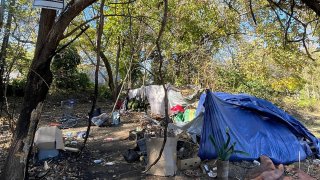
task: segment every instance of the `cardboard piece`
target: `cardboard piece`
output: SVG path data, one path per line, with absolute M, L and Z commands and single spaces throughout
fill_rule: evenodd
M 187 159 L 179 160 L 177 162 L 178 169 L 181 170 L 194 169 L 200 166 L 201 160 L 199 157 L 194 157 L 196 158 L 191 158 Z
M 40 149 L 45 150 L 58 149 L 65 150 L 64 144 L 63 141 L 63 136 L 61 130 L 54 126 L 52 127 L 40 127 L 36 132 L 34 140 L 34 144 Z
M 161 176 L 173 176 L 176 174 L 177 168 L 176 164 L 177 156 L 176 152 L 177 144 L 177 138 L 173 137 L 168 137 L 165 145 L 163 153 L 160 159 L 157 164 L 156 164 L 146 173 L 149 174 Z M 151 138 L 146 140 L 147 149 L 148 163 L 147 168 L 151 164 L 156 160 L 158 156 L 163 142 L 163 138 Z

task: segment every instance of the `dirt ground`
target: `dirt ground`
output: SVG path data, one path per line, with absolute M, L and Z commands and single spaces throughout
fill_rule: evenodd
M 176 177 L 163 177 L 147 175 L 141 172 L 145 169 L 145 164 L 144 160 L 133 163 L 126 162 L 122 155 L 129 149 L 133 149 L 137 143 L 128 139 L 130 130 L 136 129 L 144 118 L 144 114 L 139 112 L 130 112 L 121 115 L 121 125 L 114 127 L 102 127 L 92 126 L 86 147 L 80 155 L 70 152 L 61 152 L 59 159 L 47 161 L 48 167 L 45 168 L 43 162 L 38 162 L 31 158 L 29 170 L 30 179 L 210 179 L 207 174 L 202 174 L 201 169 L 197 169 L 199 177 L 189 177 L 185 175 L 185 171 L 178 171 Z M 88 119 L 87 115 L 91 107 L 90 101 L 79 101 L 75 107 L 74 111 L 74 115 L 79 118 L 77 124 L 73 128 L 63 129 L 63 133 L 66 137 L 72 133 L 75 137 L 77 132 L 85 131 L 87 127 Z M 51 100 L 45 103 L 39 127 L 48 125 L 51 123 L 55 123 L 62 117 L 63 111 L 58 100 Z M 4 122 L 0 126 L 0 176 L 2 166 L 4 162 L 10 140 L 10 134 L 7 126 Z M 244 179 L 247 173 L 254 165 L 249 162 L 236 162 L 230 164 L 230 179 Z M 320 166 L 313 165 L 311 158 L 300 163 L 301 169 L 316 179 L 320 179 Z M 111 102 L 98 102 L 98 106 L 104 112 L 110 113 L 112 106 Z M 70 147 L 81 147 L 83 142 L 83 138 L 73 138 Z M 316 126 L 313 125 L 311 131 L 318 133 L 320 125 Z M 214 167 L 214 161 L 206 162 L 210 167 Z M 290 166 L 299 167 L 298 162 Z M 94 160 L 101 160 L 101 163 L 95 163 Z M 293 174 L 293 179 L 296 179 Z

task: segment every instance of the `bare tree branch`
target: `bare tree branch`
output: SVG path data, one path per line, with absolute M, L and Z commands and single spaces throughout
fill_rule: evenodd
M 308 57 L 314 61 L 316 60 L 310 55 L 312 54 L 310 54 L 305 41 L 306 41 L 306 36 L 307 30 L 306 32 L 306 27 L 305 25 L 304 30 L 303 36 L 302 40 L 303 38 L 302 43 L 307 55 L 308 55 Z
M 126 4 L 134 3 L 136 0 L 130 0 L 132 1 L 125 2 L 121 2 L 107 3 L 113 5 Z
M 296 21 L 300 23 L 301 25 L 305 26 L 306 23 L 303 22 L 294 16 L 290 16 L 290 13 L 289 13 L 283 9 L 280 5 L 272 0 L 267 0 L 267 1 L 278 8 L 287 15 L 291 17 Z
M 62 47 L 57 50 L 56 51 L 52 56 L 52 57 L 56 55 L 56 54 L 60 52 L 67 47 L 72 43 L 86 31 L 89 27 L 90 26 L 87 26 L 83 29 L 81 29 L 81 32 L 75 36 L 72 40 L 65 44 L 61 46 Z
M 19 39 L 21 38 L 17 37 L 13 32 L 11 36 L 12 37 L 19 42 L 23 43 L 34 44 L 36 43 L 34 41 Z
M 252 18 L 255 24 L 256 26 L 257 24 L 257 22 L 253 11 L 252 4 L 252 0 L 249 0 L 249 6 Z
M 68 33 L 64 35 L 63 35 L 62 39 L 64 39 L 70 36 L 75 32 L 80 29 L 87 24 L 96 19 L 100 17 L 97 16 L 95 17 L 94 17 L 82 23 Z
M 288 31 L 289 29 L 291 24 L 291 20 L 293 16 L 294 10 L 295 2 L 296 1 L 292 0 L 291 7 L 290 8 L 291 12 L 289 16 L 289 18 L 286 24 L 285 35 L 285 46 L 286 44 L 286 43 L 288 39 Z

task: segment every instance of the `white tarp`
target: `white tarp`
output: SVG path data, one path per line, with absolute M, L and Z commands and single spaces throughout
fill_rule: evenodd
M 33 6 L 36 7 L 44 8 L 47 9 L 62 10 L 64 7 L 64 0 L 34 0 Z

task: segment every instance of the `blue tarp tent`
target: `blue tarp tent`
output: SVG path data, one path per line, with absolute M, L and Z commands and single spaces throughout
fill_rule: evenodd
M 202 159 L 212 159 L 217 157 L 209 137 L 212 134 L 219 146 L 226 141 L 226 136 L 225 131 L 229 127 L 231 138 L 231 142 L 237 142 L 235 149 L 247 152 L 249 155 L 236 154 L 232 156 L 230 160 L 251 160 L 258 159 L 260 155 L 265 155 L 271 158 L 275 164 L 288 164 L 299 160 L 299 151 L 301 160 L 312 154 L 312 146 L 316 155 L 320 156 L 320 141 L 297 120 L 280 109 L 268 101 L 244 94 L 235 95 L 224 93 L 213 93 L 208 90 L 200 98 L 197 113 L 204 109 L 204 121 L 201 134 L 200 147 L 198 155 Z

